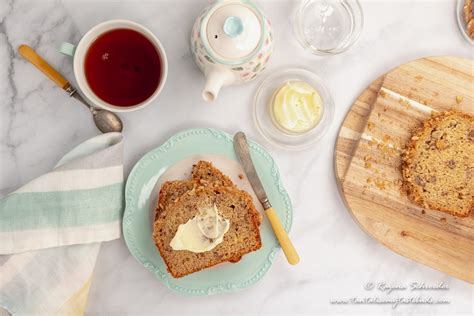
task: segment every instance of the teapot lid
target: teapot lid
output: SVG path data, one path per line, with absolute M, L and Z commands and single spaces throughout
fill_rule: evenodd
M 263 16 L 259 10 L 249 1 L 226 1 L 210 10 L 207 21 L 203 21 L 203 26 L 201 35 L 216 61 L 221 63 L 232 64 L 241 63 L 252 56 L 261 47 L 264 30 Z

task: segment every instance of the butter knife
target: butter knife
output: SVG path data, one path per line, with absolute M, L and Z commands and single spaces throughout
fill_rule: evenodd
M 281 223 L 277 214 L 271 205 L 261 182 L 259 178 L 250 155 L 249 149 L 246 137 L 243 132 L 239 132 L 234 135 L 233 143 L 235 151 L 241 163 L 249 181 L 256 195 L 263 207 L 275 234 L 289 263 L 293 265 L 297 264 L 300 260 L 299 256 L 287 234 Z

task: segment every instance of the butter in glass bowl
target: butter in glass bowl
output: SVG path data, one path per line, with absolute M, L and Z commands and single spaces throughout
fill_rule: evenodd
M 315 88 L 305 81 L 296 80 L 286 82 L 275 92 L 270 105 L 270 114 L 276 126 L 280 128 L 285 132 L 298 134 L 307 132 L 315 127 L 319 123 L 322 112 L 322 99 L 318 92 Z
M 324 85 L 321 79 L 313 73 L 304 69 L 284 69 L 268 76 L 262 83 L 257 91 L 254 101 L 254 121 L 259 131 L 266 140 L 273 144 L 286 149 L 295 150 L 307 148 L 319 141 L 323 136 L 332 122 L 334 114 L 334 103 L 330 92 Z

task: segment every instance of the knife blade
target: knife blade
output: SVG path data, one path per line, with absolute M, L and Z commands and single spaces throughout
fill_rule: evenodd
M 255 168 L 252 160 L 250 154 L 248 145 L 245 134 L 241 132 L 237 132 L 234 137 L 234 148 L 245 172 L 250 183 L 257 197 L 265 210 L 271 207 L 271 205 Z
M 243 132 L 239 132 L 234 135 L 233 145 L 234 143 L 234 149 L 240 161 L 250 183 L 258 199 L 262 205 L 269 220 L 275 234 L 282 248 L 289 263 L 293 265 L 297 264 L 300 259 L 293 245 L 281 223 L 277 214 L 272 207 L 258 175 L 251 157 L 246 137 Z

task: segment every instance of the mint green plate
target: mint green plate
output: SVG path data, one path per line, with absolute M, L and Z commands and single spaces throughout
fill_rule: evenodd
M 128 178 L 125 191 L 126 205 L 123 223 L 123 230 L 126 243 L 132 255 L 148 269 L 169 288 L 181 294 L 194 295 L 208 295 L 227 292 L 232 292 L 249 287 L 261 279 L 270 267 L 280 247 L 266 218 L 261 226 L 261 235 L 263 245 L 261 249 L 246 255 L 237 263 L 227 263 L 211 268 L 177 279 L 173 278 L 167 271 L 163 261 L 152 239 L 152 228 L 150 216 L 150 204 L 154 200 L 152 194 L 156 183 L 160 176 L 171 166 L 187 157 L 203 154 L 220 155 L 238 161 L 233 148 L 233 139 L 231 135 L 215 129 L 205 128 L 184 131 L 175 135 L 159 147 L 151 151 L 138 161 L 132 170 Z M 271 202 L 278 214 L 287 232 L 290 228 L 292 221 L 292 206 L 288 195 L 281 182 L 277 166 L 267 151 L 255 142 L 249 141 L 250 150 L 255 166 Z

